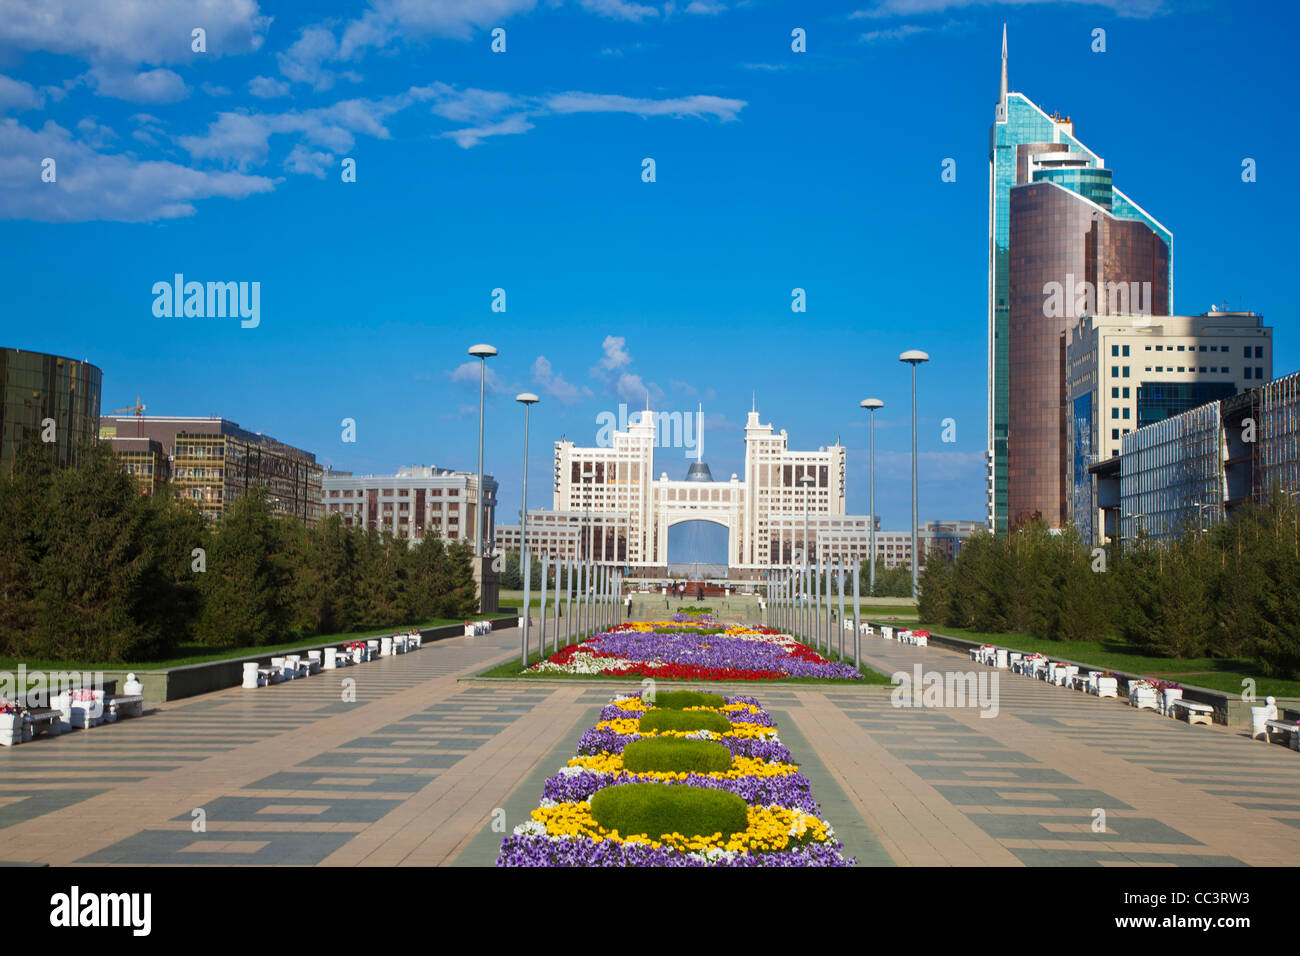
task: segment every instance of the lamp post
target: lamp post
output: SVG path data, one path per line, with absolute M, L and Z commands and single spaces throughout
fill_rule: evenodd
M 495 347 L 485 344 L 476 344 L 469 348 L 468 355 L 479 358 L 481 363 L 479 424 L 478 433 L 477 494 L 475 544 L 475 565 L 479 572 L 480 582 L 480 611 L 484 610 L 484 598 L 482 584 L 482 559 L 483 514 L 485 497 L 483 485 L 483 449 L 486 360 L 497 355 L 498 351 Z
M 869 477 L 870 482 L 869 529 L 869 594 L 874 596 L 875 566 L 876 555 L 875 540 L 875 526 L 876 522 L 874 502 L 874 427 L 875 413 L 877 409 L 883 407 L 883 403 L 880 399 L 870 398 L 860 402 L 860 407 L 868 409 L 870 416 L 869 432 L 870 436 L 870 454 Z
M 804 562 L 803 573 L 804 582 L 803 621 L 802 629 L 806 639 L 808 635 L 808 630 L 812 623 L 811 610 L 808 606 L 808 598 L 811 594 L 811 566 L 812 550 L 810 545 L 809 536 L 810 490 L 816 480 L 810 475 L 804 474 L 797 482 L 803 488 L 805 501 L 805 523 L 803 541 Z
M 526 669 L 529 642 L 530 604 L 530 592 L 531 562 L 527 537 L 527 497 L 529 422 L 531 406 L 539 401 L 539 397 L 532 393 L 521 393 L 516 396 L 516 401 L 522 404 L 525 410 L 524 451 L 522 486 L 521 531 L 521 565 L 524 571 L 525 585 L 525 595 L 523 612 L 521 667 Z M 480 424 L 480 483 L 481 481 L 481 422 Z M 544 622 L 545 607 L 543 598 L 542 614 Z M 545 592 L 545 583 L 543 578 L 543 596 Z M 544 651 L 539 642 L 539 651 Z M 545 632 L 543 623 L 542 636 Z
M 914 349 L 905 351 L 898 356 L 900 361 L 911 365 L 912 375 L 912 502 L 911 547 L 912 595 L 914 600 L 917 596 L 918 573 L 917 532 L 918 515 L 917 447 L 916 369 L 919 364 L 929 360 L 929 355 L 923 351 Z

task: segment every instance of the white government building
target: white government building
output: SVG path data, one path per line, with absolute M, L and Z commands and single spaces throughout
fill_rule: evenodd
M 845 449 L 840 443 L 813 451 L 792 451 L 785 431 L 776 432 L 751 409 L 745 428 L 745 475 L 716 482 L 702 456 L 702 436 L 698 438 L 697 457 L 682 480 L 671 479 L 666 472 L 653 476 L 657 430 L 654 414 L 648 411 L 622 431 L 613 431 L 609 447 L 579 447 L 569 440 L 555 442 L 553 510 L 529 509 L 527 520 L 530 553 L 566 558 L 588 558 L 627 566 L 635 577 L 679 576 L 692 569 L 711 577 L 756 578 L 775 565 L 792 565 L 805 544 L 805 525 L 819 562 L 864 560 L 869 550 L 869 517 L 845 515 Z M 701 567 L 691 554 L 670 553 L 669 531 L 678 524 L 706 521 L 727 529 L 726 566 Z M 910 562 L 910 533 L 880 532 L 877 519 L 877 554 L 892 565 Z M 921 533 L 922 549 L 930 540 L 966 537 L 975 522 L 950 522 L 940 526 L 933 522 Z M 495 546 L 506 551 L 520 550 L 520 526 L 497 524 Z M 897 547 L 900 536 L 907 541 L 906 552 Z

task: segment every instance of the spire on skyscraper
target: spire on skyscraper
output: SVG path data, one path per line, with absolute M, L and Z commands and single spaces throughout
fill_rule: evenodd
M 1001 114 L 1005 117 L 1006 101 L 1009 89 L 1008 83 L 1007 44 L 1007 35 L 1006 26 L 1004 22 L 1003 29 L 1001 60 L 999 106 Z

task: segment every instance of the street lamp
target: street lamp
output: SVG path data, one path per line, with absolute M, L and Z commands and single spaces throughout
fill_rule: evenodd
M 874 422 L 876 410 L 884 406 L 880 399 L 870 398 L 860 402 L 860 407 L 865 408 L 870 412 L 870 499 L 869 518 L 870 522 L 869 531 L 869 569 L 870 593 L 874 596 L 875 564 L 876 555 L 875 540 L 874 474 Z
M 811 615 L 807 608 L 808 598 L 811 594 L 811 552 L 809 538 L 809 513 L 810 487 L 816 482 L 812 476 L 805 474 L 798 480 L 798 484 L 804 488 L 805 508 L 805 524 L 803 540 L 804 561 L 803 574 L 803 587 L 805 592 L 803 604 L 803 615 L 804 619 L 802 628 L 806 639 L 808 628 L 811 624 Z
M 911 365 L 912 373 L 912 506 L 911 541 L 912 597 L 917 598 L 918 565 L 917 536 L 918 513 L 917 474 L 917 415 L 916 392 L 916 369 L 919 364 L 929 360 L 929 355 L 923 351 L 914 349 L 905 351 L 898 356 L 900 361 Z
M 522 487 L 521 530 L 521 564 L 525 578 L 525 595 L 523 613 L 521 667 L 526 669 L 529 640 L 530 598 L 528 585 L 531 575 L 531 563 L 527 538 L 527 494 L 529 421 L 531 405 L 539 402 L 539 397 L 532 393 L 519 393 L 515 399 L 525 407 L 524 456 Z M 542 614 L 544 618 L 545 608 L 543 603 Z M 544 650 L 539 645 L 539 651 Z
M 478 501 L 476 509 L 475 558 L 476 566 L 480 572 L 480 610 L 484 610 L 485 597 L 483 593 L 481 571 L 483 523 L 485 497 L 483 483 L 483 443 L 486 360 L 497 355 L 498 351 L 495 347 L 485 344 L 476 344 L 469 348 L 468 354 L 481 360 L 479 426 L 478 432 L 477 491 Z

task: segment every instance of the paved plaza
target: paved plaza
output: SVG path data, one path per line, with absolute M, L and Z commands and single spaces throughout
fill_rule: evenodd
M 496 683 L 459 681 L 519 652 L 518 630 L 430 643 L 418 652 L 259 690 L 233 689 L 156 706 L 146 717 L 0 750 L 0 861 L 77 865 L 490 865 L 503 834 L 492 829 L 494 816 L 512 829 L 536 804 L 543 779 L 561 766 L 601 705 L 621 688 L 569 681 Z M 1001 671 L 999 715 L 989 720 L 975 708 L 894 708 L 887 688 L 746 685 L 770 711 L 846 847 L 864 865 L 1290 865 L 1300 858 L 1300 755 L 1224 727 L 1197 727 Z M 988 670 L 953 651 L 867 639 L 863 656 L 882 670 Z M 356 680 L 356 702 L 344 702 L 340 681 Z M 1105 831 L 1093 830 L 1098 809 L 1105 814 Z

